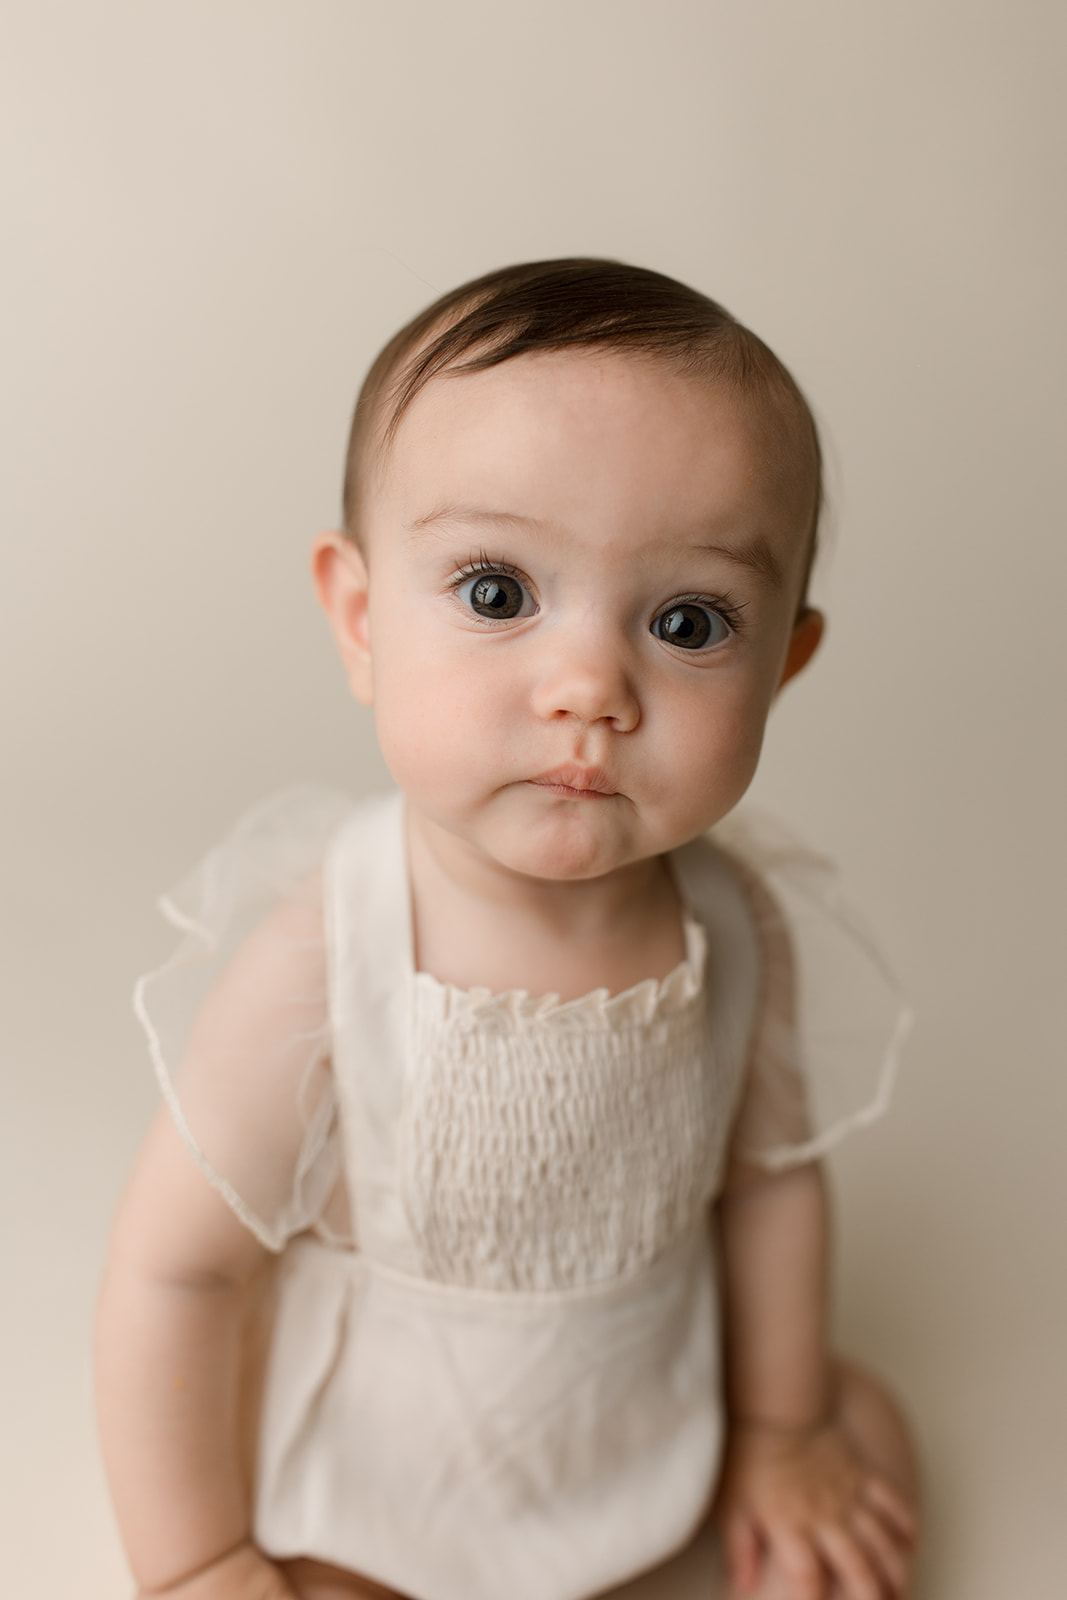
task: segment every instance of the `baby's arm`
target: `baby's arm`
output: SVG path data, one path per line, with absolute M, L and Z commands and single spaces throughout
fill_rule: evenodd
M 775 1600 L 818 1600 L 841 1593 L 849 1600 L 875 1600 L 906 1594 L 914 1529 L 913 1513 L 902 1493 L 874 1465 L 884 1428 L 850 1427 L 854 1405 L 843 1401 L 839 1371 L 829 1357 L 827 1333 L 828 1222 L 825 1183 L 819 1165 L 809 1164 L 775 1176 L 738 1169 L 719 1206 L 724 1273 L 729 1438 L 719 1509 L 734 1583 L 741 1593 L 752 1592 L 766 1566 L 779 1574 Z
M 789 1429 L 807 1429 L 826 1417 L 828 1406 L 827 1301 L 828 1211 L 823 1173 L 817 1164 L 810 1163 L 777 1175 L 737 1168 L 719 1206 L 724 1258 L 731 1410 L 735 1417 Z
M 829 1215 L 824 1173 L 814 1161 L 774 1174 L 735 1153 L 719 1208 L 724 1265 L 725 1324 L 730 1432 L 719 1507 L 735 1586 L 750 1593 L 766 1568 L 778 1570 L 776 1599 L 811 1600 L 831 1593 L 858 1600 L 905 1593 L 914 1522 L 899 1491 L 914 1488 L 907 1434 L 892 1404 L 871 1380 L 840 1366 L 830 1357 L 828 1318 Z M 764 1002 L 753 1046 L 752 1069 L 735 1130 L 734 1146 L 743 1150 L 801 1145 L 811 1137 L 802 1079 L 795 1075 L 796 967 L 788 927 L 776 903 L 758 877 L 739 864 L 761 940 L 764 962 Z
M 266 1252 L 198 1173 L 166 1114 L 160 1114 L 142 1150 L 117 1220 L 99 1311 L 97 1335 L 97 1391 L 102 1445 L 122 1536 L 141 1595 L 167 1592 L 191 1600 L 271 1600 L 291 1595 L 279 1573 L 271 1589 L 262 1559 L 250 1549 L 249 1510 L 239 1455 L 238 1416 L 243 1290 Z
M 160 1113 L 145 1142 L 117 1216 L 99 1310 L 97 1341 L 97 1391 L 102 1444 L 122 1536 L 141 1594 L 198 1600 L 291 1600 L 284 1577 L 251 1546 L 249 1499 L 241 1461 L 238 1406 L 242 1385 L 242 1330 L 247 1287 L 268 1253 L 198 1170 L 167 1114 Z M 183 1074 L 191 1101 L 210 1122 L 213 1157 L 227 1171 L 249 1137 L 261 1152 L 262 1194 L 285 1195 L 304 1134 L 297 1110 L 313 1036 L 325 1001 L 320 914 L 314 907 L 289 906 L 252 936 L 207 1002 L 196 1028 Z

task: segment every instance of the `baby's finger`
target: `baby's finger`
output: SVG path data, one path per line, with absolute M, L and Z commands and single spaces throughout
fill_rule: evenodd
M 871 1475 L 865 1480 L 862 1491 L 865 1499 L 900 1536 L 910 1542 L 914 1542 L 918 1532 L 917 1516 L 902 1495 L 884 1479 Z
M 815 1529 L 815 1538 L 829 1566 L 836 1577 L 847 1600 L 885 1600 L 886 1590 L 871 1560 L 856 1538 L 838 1524 L 826 1524 Z
M 877 1569 L 889 1585 L 890 1592 L 894 1595 L 902 1595 L 906 1593 L 910 1569 L 909 1557 L 882 1519 L 860 1507 L 852 1516 L 851 1525 L 861 1543 L 873 1559 Z
M 786 1582 L 783 1592 L 791 1600 L 826 1600 L 829 1590 L 829 1581 L 826 1569 L 816 1550 L 804 1537 L 791 1533 L 779 1534 L 774 1538 L 772 1548 L 774 1562 Z
M 723 1528 L 723 1535 L 731 1583 L 736 1590 L 743 1594 L 752 1590 L 758 1580 L 761 1557 L 761 1547 L 756 1527 L 748 1517 L 736 1512 L 726 1518 Z

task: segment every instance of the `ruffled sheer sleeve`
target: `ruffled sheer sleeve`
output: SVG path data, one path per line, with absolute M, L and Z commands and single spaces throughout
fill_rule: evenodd
M 821 1156 L 856 1129 L 874 1122 L 889 1105 L 901 1049 L 913 1019 L 888 963 L 855 911 L 843 900 L 836 868 L 766 817 L 745 812 L 715 830 L 714 838 L 732 856 L 746 888 L 760 940 L 763 962 L 762 996 L 732 1138 L 732 1162 L 777 1171 Z
M 273 796 L 248 813 L 181 883 L 160 900 L 160 910 L 181 936 L 168 962 L 139 979 L 134 998 L 163 1097 L 193 1160 L 267 1250 L 280 1251 L 291 1236 L 312 1226 L 329 1236 L 343 1167 L 330 1057 L 321 869 L 329 839 L 352 811 L 352 800 L 329 790 L 299 789 Z

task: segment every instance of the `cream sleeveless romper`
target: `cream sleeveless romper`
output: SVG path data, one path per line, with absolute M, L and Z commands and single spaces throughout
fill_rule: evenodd
M 313 1554 L 425 1600 L 579 1600 L 663 1560 L 695 1532 L 714 1484 L 721 1440 L 715 1282 L 707 1227 L 758 990 L 757 948 L 745 900 L 724 858 L 703 842 L 678 852 L 673 864 L 688 908 L 687 961 L 666 979 L 609 1000 L 603 992 L 570 1004 L 460 993 L 414 971 L 401 807 L 395 800 L 355 818 L 337 837 L 326 860 L 325 897 L 332 1046 L 358 1252 L 300 1239 L 287 1252 L 263 1416 L 255 1537 L 269 1555 Z
M 722 1445 L 717 1294 L 708 1218 L 738 1126 L 756 1128 L 762 1103 L 793 1139 L 767 1151 L 768 1166 L 807 1158 L 883 1109 L 905 1018 L 899 1011 L 870 1096 L 817 1131 L 793 1060 L 770 1063 L 766 960 L 746 867 L 703 838 L 669 857 L 685 910 L 686 959 L 665 979 L 571 1001 L 456 989 L 415 971 L 402 797 L 396 794 L 359 804 L 299 790 L 260 807 L 164 905 L 187 939 L 168 966 L 142 980 L 137 998 L 164 1094 L 198 1164 L 268 1247 L 282 1252 L 278 1308 L 261 1417 L 254 1537 L 273 1557 L 310 1556 L 359 1572 L 418 1600 L 581 1600 L 663 1562 L 693 1536 L 713 1496 Z M 267 883 L 285 893 L 306 871 L 318 839 L 325 932 L 331 1096 L 311 1118 L 304 1184 L 279 1221 L 257 1217 L 191 1130 L 166 1066 L 198 958 L 225 957 L 227 924 L 238 942 Z M 340 1167 L 353 1215 L 355 1248 L 342 1248 L 308 1232 Z M 761 1066 L 752 1073 L 749 1042 L 759 1013 Z

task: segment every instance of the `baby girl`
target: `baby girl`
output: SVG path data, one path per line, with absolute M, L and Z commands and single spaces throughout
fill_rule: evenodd
M 571 1600 L 611 1592 L 685 1548 L 711 1516 L 720 1526 L 732 1593 L 784 1600 L 876 1600 L 908 1594 L 916 1527 L 916 1478 L 906 1426 L 882 1386 L 829 1350 L 827 1199 L 818 1156 L 832 1139 L 800 1052 L 799 945 L 772 879 L 743 849 L 708 837 L 750 786 L 773 699 L 816 653 L 824 623 L 806 599 L 821 499 L 819 442 L 806 401 L 777 357 L 717 304 L 667 277 L 607 261 L 567 259 L 500 270 L 443 297 L 395 337 L 373 365 L 357 404 L 346 471 L 344 528 L 315 543 L 313 574 L 354 697 L 370 707 L 397 792 L 356 805 L 304 790 L 260 806 L 169 903 L 187 946 L 138 992 L 167 1104 L 149 1133 L 119 1213 L 101 1300 L 97 1367 L 102 1440 L 120 1526 L 141 1596 L 186 1600 L 325 1600 L 392 1594 L 423 1600 Z M 172 1084 L 169 1040 L 194 989 L 200 997 Z M 214 976 L 197 991 L 190 953 L 215 957 Z

